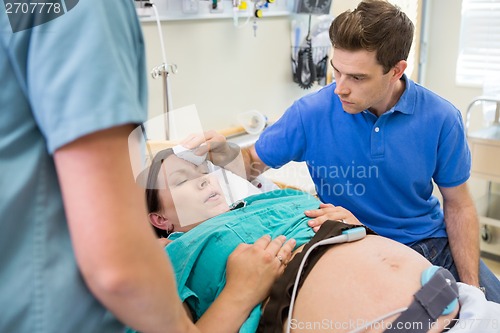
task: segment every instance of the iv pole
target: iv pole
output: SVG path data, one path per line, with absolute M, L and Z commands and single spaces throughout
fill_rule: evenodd
M 169 65 L 166 58 L 165 49 L 162 31 L 158 13 L 157 8 L 153 1 L 148 2 L 150 3 L 146 3 L 147 6 L 151 6 L 154 10 L 157 23 L 158 33 L 159 33 L 162 56 L 163 63 L 160 65 L 152 69 L 151 74 L 154 79 L 158 78 L 160 76 L 162 77 L 163 87 L 163 112 L 165 131 L 165 140 L 170 140 L 170 123 L 169 114 L 172 109 L 172 99 L 170 90 L 169 85 L 169 74 L 171 73 L 175 74 L 177 71 L 177 65 Z

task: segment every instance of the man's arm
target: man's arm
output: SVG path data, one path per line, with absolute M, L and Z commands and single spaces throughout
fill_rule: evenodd
M 443 198 L 444 217 L 452 255 L 460 278 L 462 282 L 475 286 L 479 286 L 479 224 L 476 209 L 466 183 L 452 188 L 439 187 Z
M 257 153 L 254 145 L 244 148 L 243 148 L 241 152 L 245 166 L 246 174 L 248 180 L 251 181 L 257 177 L 269 168 L 260 158 Z
M 72 241 L 78 265 L 89 288 L 96 297 L 124 323 L 143 332 L 198 332 L 187 316 L 177 295 L 173 273 L 167 257 L 158 245 L 146 219 L 146 211 L 143 192 L 134 182 L 128 150 L 128 136 L 133 126 L 122 126 L 98 132 L 81 138 L 57 150 L 54 157 L 60 183 Z

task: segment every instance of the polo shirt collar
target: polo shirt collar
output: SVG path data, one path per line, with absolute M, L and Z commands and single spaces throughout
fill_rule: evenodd
M 396 112 L 396 111 L 401 113 L 410 115 L 414 113 L 415 105 L 415 100 L 416 96 L 415 85 L 413 81 L 409 80 L 405 73 L 402 78 L 405 82 L 405 89 L 399 100 L 396 104 L 391 111 Z

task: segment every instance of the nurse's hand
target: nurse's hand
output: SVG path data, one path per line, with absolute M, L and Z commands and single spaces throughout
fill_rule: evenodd
M 240 153 L 240 147 L 237 145 L 232 143 L 228 143 L 225 136 L 213 130 L 202 133 L 191 134 L 180 142 L 181 145 L 186 148 L 191 149 L 198 155 L 203 155 L 208 153 L 208 159 L 215 165 L 224 167 L 235 159 Z
M 319 209 L 313 210 L 308 210 L 304 212 L 307 217 L 313 218 L 307 223 L 316 233 L 320 227 L 325 221 L 330 220 L 334 220 L 341 221 L 345 223 L 356 225 L 362 225 L 362 223 L 348 210 L 340 206 L 335 206 L 331 204 L 327 204 L 321 203 Z
M 279 236 L 273 240 L 268 236 L 263 236 L 252 245 L 248 244 L 240 244 L 229 257 L 226 266 L 226 284 L 221 292 L 207 310 L 196 323 L 197 328 L 202 332 L 237 332 L 256 305 L 262 302 L 269 294 L 271 286 L 279 275 L 284 271 L 284 267 L 291 257 L 291 252 L 295 245 L 295 240 L 285 241 L 285 236 Z M 207 275 L 207 279 L 213 278 Z
M 271 287 L 275 281 L 283 272 L 289 260 L 291 259 L 292 251 L 296 244 L 294 239 L 287 240 L 284 236 L 277 237 L 273 240 L 268 236 L 263 236 L 253 244 L 240 244 L 233 252 L 228 259 L 226 270 L 226 277 L 227 283 L 224 289 L 229 292 L 233 297 L 237 297 L 243 306 L 247 306 L 251 309 L 266 298 L 269 294 Z

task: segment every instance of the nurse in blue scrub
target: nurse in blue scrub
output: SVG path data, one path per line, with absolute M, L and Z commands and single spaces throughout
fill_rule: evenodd
M 177 295 L 171 266 L 165 254 L 156 242 L 147 220 L 142 191 L 136 186 L 131 169 L 127 138 L 135 127 L 147 119 L 147 90 L 144 43 L 140 24 L 132 1 L 114 0 L 67 1 L 52 2 L 4 1 L 0 10 L 0 243 L 0 332 L 69 332 L 100 333 L 123 332 L 125 324 L 145 332 L 199 332 L 203 330 L 229 332 L 240 326 L 252 306 L 258 303 L 282 268 L 275 256 L 289 257 L 290 251 L 281 240 L 263 239 L 253 246 L 242 247 L 227 266 L 235 281 L 227 287 L 251 291 L 232 297 L 222 296 L 212 309 L 215 314 L 230 312 L 232 320 L 208 322 L 208 328 L 193 325 L 184 311 Z M 248 259 L 256 262 L 256 266 L 247 266 Z

